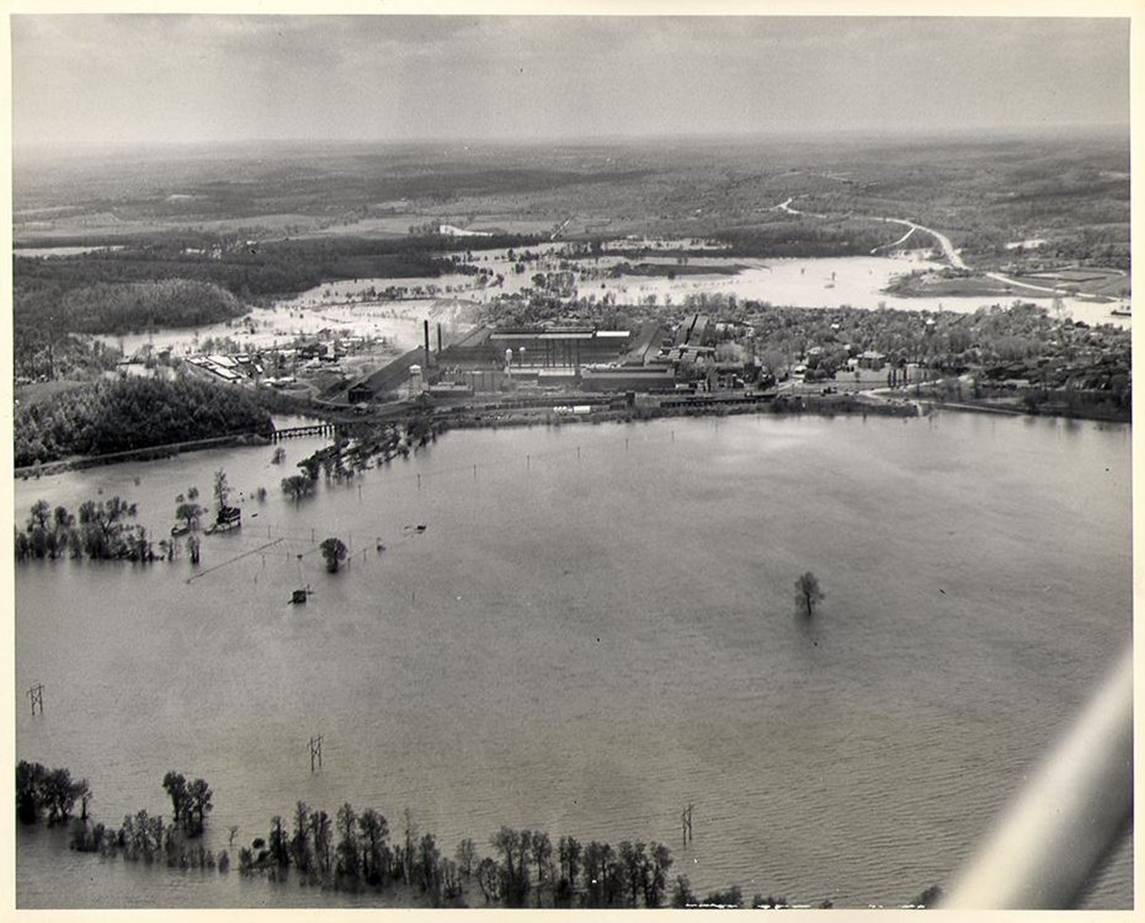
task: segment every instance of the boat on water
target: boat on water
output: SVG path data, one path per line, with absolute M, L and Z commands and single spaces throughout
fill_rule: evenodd
M 1127 308 L 1115 308 L 1110 311 L 1110 315 L 1121 317 L 1131 317 L 1132 315 L 1131 309 Z

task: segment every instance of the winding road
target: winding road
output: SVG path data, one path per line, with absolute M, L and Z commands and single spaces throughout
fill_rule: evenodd
M 970 270 L 947 236 L 940 232 L 907 219 L 875 216 L 852 216 L 867 220 L 898 224 L 908 228 L 907 234 L 892 244 L 877 247 L 870 252 L 874 254 L 877 250 L 902 244 L 917 230 L 930 235 L 939 243 L 945 260 L 955 269 Z M 998 272 L 983 272 L 984 276 L 1007 285 L 1062 296 L 1102 299 L 1110 296 L 1099 294 L 1037 285 L 1015 279 Z M 796 197 L 792 196 L 771 208 L 788 214 L 824 219 L 826 215 L 806 212 L 792 208 L 791 204 Z
M 944 257 L 950 262 L 953 267 L 960 269 L 969 269 L 955 249 L 949 238 L 940 232 L 905 219 L 888 217 L 872 216 L 852 216 L 864 220 L 878 221 L 899 224 L 908 228 L 907 233 L 897 241 L 889 246 L 894 246 L 903 242 L 916 231 L 921 231 L 931 235 L 938 241 L 943 251 Z M 792 215 L 826 219 L 828 215 L 808 212 L 792 208 L 791 204 L 796 197 L 792 196 L 771 208 Z

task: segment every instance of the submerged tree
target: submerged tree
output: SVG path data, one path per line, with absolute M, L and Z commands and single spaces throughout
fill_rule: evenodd
M 943 895 L 943 890 L 940 885 L 935 884 L 927 888 L 914 899 L 913 904 L 918 907 L 931 908 L 935 906 L 941 899 Z
M 291 497 L 296 503 L 313 492 L 314 482 L 306 476 L 299 474 L 282 479 L 281 483 L 281 487 L 284 493 Z
M 458 845 L 455 856 L 462 875 L 467 879 L 471 877 L 478 860 L 477 856 L 476 845 L 471 838 L 464 838 Z
M 171 799 L 174 825 L 182 830 L 189 836 L 197 836 L 203 832 L 207 815 L 212 809 L 212 791 L 206 781 L 200 778 L 189 782 L 183 774 L 170 770 L 163 778 L 163 787 Z
M 204 829 L 207 815 L 213 808 L 212 799 L 213 793 L 206 781 L 200 778 L 190 782 L 187 789 L 189 798 L 188 817 L 188 835 L 195 836 L 202 834 Z
M 213 491 L 216 504 L 218 510 L 226 509 L 228 505 L 227 501 L 229 497 L 231 489 L 228 484 L 226 473 L 224 469 L 219 469 L 214 475 Z
M 41 763 L 30 763 L 21 759 L 16 768 L 16 800 L 17 816 L 22 824 L 35 824 L 39 818 L 44 796 L 43 785 L 49 771 Z
M 188 790 L 185 775 L 170 770 L 163 779 L 163 786 L 171 799 L 173 810 L 173 820 L 176 825 L 185 826 L 189 805 Z
M 361 877 L 361 857 L 358 846 L 357 831 L 358 818 L 352 806 L 346 801 L 338 811 L 336 817 L 336 828 L 340 838 L 336 848 L 336 872 L 338 880 L 352 889 L 356 889 Z
M 305 802 L 297 801 L 295 811 L 294 834 L 290 841 L 290 854 L 297 869 L 304 874 L 310 871 L 312 862 L 310 844 L 310 808 Z
M 197 503 L 189 502 L 185 502 L 177 505 L 175 513 L 176 519 L 184 522 L 189 530 L 196 528 L 202 513 L 202 509 Z
M 796 604 L 808 619 L 814 614 L 814 606 L 826 596 L 820 588 L 818 579 L 812 572 L 808 571 L 801 575 L 795 582 L 796 596 Z
M 48 771 L 40 781 L 39 792 L 39 803 L 47 809 L 49 826 L 69 819 L 76 800 L 88 793 L 87 781 L 73 782 L 68 769 L 62 768 Z
M 502 874 L 497 862 L 491 858 L 487 857 L 480 861 L 476 869 L 476 877 L 486 903 L 490 904 L 499 900 Z
M 339 569 L 341 562 L 345 560 L 348 554 L 347 548 L 341 540 L 335 537 L 331 537 L 324 540 L 320 546 L 321 551 L 329 572 L 336 573 Z
M 372 809 L 367 809 L 357 818 L 361 837 L 363 865 L 362 872 L 366 883 L 375 886 L 384 886 L 391 858 L 387 842 L 389 832 L 388 823 L 385 817 Z
M 696 905 L 699 901 L 691 888 L 688 876 L 678 875 L 675 880 L 671 898 L 671 905 L 673 908 L 682 909 Z

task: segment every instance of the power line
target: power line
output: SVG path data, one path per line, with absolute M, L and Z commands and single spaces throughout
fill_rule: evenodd
M 43 683 L 38 683 L 27 690 L 26 695 L 30 698 L 32 715 L 36 716 L 37 706 L 41 715 L 43 714 Z

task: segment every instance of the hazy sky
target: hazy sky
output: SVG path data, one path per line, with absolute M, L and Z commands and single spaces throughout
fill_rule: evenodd
M 809 130 L 889 131 L 1129 123 L 1129 31 L 1127 19 L 959 19 L 499 17 L 322 17 L 25 15 L 12 17 L 14 139 L 17 145 L 62 142 L 174 142 L 260 139 L 581 138 L 604 135 L 731 134 Z

